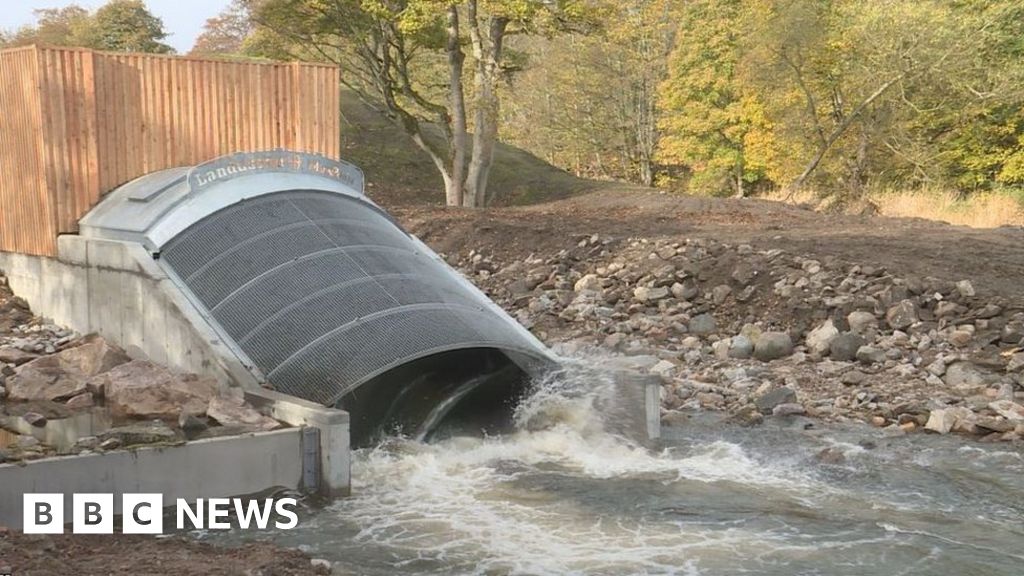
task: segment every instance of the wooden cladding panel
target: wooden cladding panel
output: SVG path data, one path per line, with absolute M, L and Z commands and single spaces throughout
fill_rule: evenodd
M 0 243 L 0 250 L 54 256 L 57 234 L 77 231 L 77 222 L 107 192 L 144 174 L 172 167 L 194 165 L 216 157 L 237 152 L 284 148 L 339 158 L 340 149 L 340 101 L 338 68 L 321 65 L 235 62 L 136 54 L 105 53 L 73 48 L 28 47 L 0 52 Z
M 50 171 L 44 169 L 49 160 L 42 142 L 44 131 L 39 72 L 36 52 L 32 47 L 7 51 L 0 60 L 0 249 L 35 254 L 50 254 L 55 250 L 56 232 L 55 198 L 51 194 Z

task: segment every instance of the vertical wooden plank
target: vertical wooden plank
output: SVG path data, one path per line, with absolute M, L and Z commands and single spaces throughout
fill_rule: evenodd
M 122 170 L 119 174 L 118 183 L 130 180 L 129 175 L 139 170 L 140 159 L 144 151 L 141 145 L 141 138 L 144 119 L 142 115 L 141 103 L 135 97 L 138 90 L 139 72 L 134 68 L 133 61 L 127 57 L 117 56 L 117 61 L 122 64 L 122 72 L 119 84 L 121 93 L 119 97 L 122 108 L 127 117 L 128 121 L 124 126 L 124 137 L 116 143 L 116 152 L 122 160 Z M 129 150 L 135 151 L 130 155 Z
M 181 160 L 181 165 L 187 165 L 194 164 L 193 154 L 200 131 L 196 117 L 198 103 L 194 95 L 196 66 L 192 63 L 183 63 L 182 68 L 183 80 L 180 98 L 188 104 L 188 111 L 186 117 L 186 127 L 187 133 L 183 147 L 183 154 Z
M 94 59 L 97 76 L 96 80 L 97 90 L 96 96 L 97 106 L 98 156 L 101 175 L 100 183 L 101 194 L 109 191 L 116 185 L 117 171 L 117 159 L 114 150 L 113 141 L 116 137 L 118 127 L 109 120 L 113 113 L 113 102 L 114 96 L 112 63 L 108 56 L 94 53 Z
M 224 148 L 223 104 L 225 99 L 223 89 L 222 66 L 214 61 L 211 65 L 212 79 L 209 86 L 211 93 L 212 114 L 211 123 L 211 128 L 213 129 L 214 145 L 211 151 L 211 157 L 222 155 Z
M 80 93 L 78 83 L 81 75 L 76 51 L 66 50 L 61 53 L 62 76 L 66 125 L 66 154 L 68 162 L 68 184 L 61 197 L 57 198 L 58 230 L 62 231 L 67 228 L 73 228 L 76 220 L 74 213 L 81 187 L 80 181 L 83 174 L 82 150 L 84 149 L 83 132 L 80 125 L 80 114 L 82 107 L 78 97 Z
M 22 246 L 29 253 L 47 255 L 55 255 L 55 232 L 53 208 L 54 191 L 58 183 L 58 178 L 53 138 L 54 115 L 46 92 L 56 92 L 55 87 L 51 86 L 52 76 L 50 75 L 49 50 L 38 48 L 33 52 L 30 66 L 34 67 L 34 85 L 30 86 L 26 104 L 33 119 L 33 129 L 39 136 L 35 141 L 37 147 L 35 168 L 37 168 L 36 183 L 26 208 L 20 209 L 22 219 L 20 223 L 23 228 L 21 239 Z M 33 229 L 25 229 L 26 224 Z
M 83 204 L 77 207 L 79 213 L 83 213 L 100 200 L 100 171 L 98 153 L 97 115 L 96 84 L 95 54 L 90 51 L 82 54 L 82 83 L 85 124 L 86 156 L 86 167 L 87 173 L 86 192 Z
M 183 137 L 179 149 L 180 156 L 177 163 L 182 166 L 191 164 L 190 149 L 190 143 L 195 140 L 194 119 L 195 103 L 190 94 L 191 84 L 191 67 L 189 62 L 181 61 L 178 67 L 178 86 L 177 95 L 178 101 L 183 103 L 184 109 L 182 120 Z
M 55 186 L 50 191 L 49 205 L 52 212 L 51 217 L 55 224 L 58 217 L 60 201 L 68 194 L 70 171 L 68 149 L 70 145 L 66 114 L 66 84 L 63 65 L 62 50 L 43 50 L 47 56 L 48 96 L 46 115 L 52 117 L 51 130 L 51 145 L 54 151 L 52 168 L 55 172 Z
M 159 104 L 160 96 L 158 90 L 157 72 L 154 60 L 140 55 L 138 58 L 142 66 L 142 73 L 141 78 L 145 88 L 142 97 L 145 104 L 146 128 L 145 153 L 145 164 L 142 171 L 148 173 L 158 169 L 161 144 L 160 139 L 159 128 L 160 115 Z
M 301 82 L 300 78 L 301 68 L 299 63 L 292 63 L 289 67 L 291 72 L 290 77 L 290 90 L 288 94 L 289 100 L 288 108 L 289 114 L 289 128 L 287 136 L 289 142 L 288 147 L 297 150 L 301 150 L 302 137 L 303 133 L 301 123 L 300 105 L 301 99 Z

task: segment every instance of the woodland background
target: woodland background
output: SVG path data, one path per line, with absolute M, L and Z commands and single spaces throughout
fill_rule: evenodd
M 1024 4 L 1012 0 L 237 0 L 223 13 L 209 21 L 191 53 L 206 56 L 330 61 L 342 66 L 346 91 L 396 126 L 429 157 L 443 184 L 448 204 L 482 206 L 493 200 L 488 185 L 497 141 L 519 147 L 578 177 L 624 182 L 695 194 L 789 198 L 836 208 L 882 207 L 887 212 L 973 211 L 980 224 L 1014 223 L 1024 199 Z M 76 6 L 38 12 L 36 25 L 0 34 L 0 45 L 40 43 L 118 50 L 168 53 L 163 25 L 139 0 L 114 0 L 92 13 Z

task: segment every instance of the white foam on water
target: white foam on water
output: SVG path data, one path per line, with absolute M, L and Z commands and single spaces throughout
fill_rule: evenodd
M 515 416 L 516 433 L 490 438 L 452 438 L 431 444 L 396 437 L 354 455 L 352 496 L 320 511 L 294 531 L 273 535 L 280 542 L 293 542 L 358 574 L 474 574 L 501 575 L 596 574 L 769 575 L 814 574 L 849 576 L 932 573 L 959 576 L 961 567 L 980 562 L 993 566 L 992 574 L 1019 575 L 1019 528 L 1013 516 L 1021 510 L 1009 487 L 1021 486 L 1004 472 L 1021 464 L 1013 450 L 900 446 L 888 456 L 830 434 L 824 438 L 788 434 L 760 437 L 761 431 L 705 426 L 670 450 L 652 451 L 617 433 L 615 404 L 623 397 L 593 359 L 585 359 L 586 369 L 574 366 L 542 383 L 520 406 Z M 824 446 L 836 447 L 849 459 L 841 470 L 815 462 L 812 455 Z M 944 483 L 929 484 L 951 472 L 971 489 L 966 495 Z M 983 478 L 970 468 L 977 461 L 991 468 Z M 980 492 L 977 503 L 964 497 Z
M 943 544 L 957 546 L 981 551 L 987 554 L 1002 556 L 1016 560 L 1024 561 L 1024 555 L 1013 553 L 1017 551 L 984 546 L 939 534 L 931 531 L 903 528 L 891 523 L 880 523 L 879 526 L 888 532 L 899 534 L 912 535 L 919 536 L 935 540 Z
M 805 492 L 814 481 L 806 472 L 756 461 L 737 444 L 718 440 L 682 453 L 667 451 L 654 453 L 621 436 L 607 432 L 600 407 L 605 383 L 575 382 L 572 375 L 563 374 L 539 387 L 521 406 L 515 417 L 520 430 L 510 435 L 487 438 L 454 438 L 429 445 L 397 438 L 358 453 L 353 466 L 354 496 L 333 506 L 332 511 L 360 528 L 355 542 L 393 550 L 401 569 L 422 571 L 433 563 L 445 566 L 437 573 L 512 574 L 699 574 L 704 563 L 727 567 L 738 554 L 771 553 L 790 537 L 784 532 L 756 531 L 722 523 L 710 529 L 707 522 L 682 522 L 654 516 L 617 517 L 577 499 L 535 486 L 549 473 L 564 487 L 567 478 L 588 481 L 645 480 L 663 484 L 730 482 L 779 491 Z

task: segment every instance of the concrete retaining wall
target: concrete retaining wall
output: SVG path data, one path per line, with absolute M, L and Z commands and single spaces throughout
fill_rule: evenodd
M 62 235 L 58 240 L 58 259 L 5 252 L 0 252 L 0 268 L 6 275 L 15 294 L 26 299 L 36 314 L 84 334 L 94 332 L 123 347 L 133 356 L 144 357 L 180 371 L 207 375 L 248 388 L 258 387 L 257 379 L 228 348 L 216 329 L 180 291 L 147 251 L 140 244 Z
M 345 412 L 266 390 L 247 391 L 247 400 L 255 406 L 266 409 L 273 417 L 294 427 L 288 429 L 229 437 L 193 441 L 183 445 L 43 459 L 22 464 L 0 464 L 0 525 L 21 527 L 22 499 L 24 493 L 64 493 L 68 510 L 72 493 L 114 493 L 118 514 L 121 493 L 162 493 L 166 504 L 172 504 L 177 497 L 189 499 L 249 495 L 277 487 L 312 490 L 329 497 L 350 495 L 349 415 Z M 313 478 L 308 472 L 311 457 L 316 463 Z M 314 427 L 318 433 L 311 435 L 305 432 Z M 303 445 L 312 440 L 319 440 L 317 445 Z
M 65 510 L 70 510 L 72 493 L 114 493 L 116 513 L 120 514 L 120 502 L 122 493 L 163 493 L 165 504 L 172 505 L 177 497 L 188 499 L 237 496 L 257 493 L 273 487 L 298 488 L 302 480 L 302 428 L 292 428 L 237 437 L 200 440 L 177 446 L 52 458 L 21 464 L 0 464 L 0 524 L 19 529 L 22 525 L 23 497 L 24 493 L 61 493 L 65 495 Z

